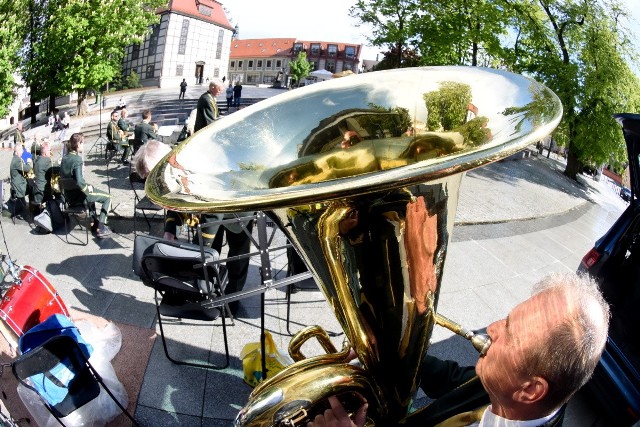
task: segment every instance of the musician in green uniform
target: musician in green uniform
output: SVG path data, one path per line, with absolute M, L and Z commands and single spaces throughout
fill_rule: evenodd
M 106 134 L 109 144 L 107 147 L 107 152 L 115 155 L 120 150 L 123 143 L 124 137 L 124 133 L 120 129 L 118 125 L 119 116 L 119 112 L 114 110 L 111 114 L 111 119 L 107 127 Z M 106 158 L 110 159 L 111 155 Z M 125 160 L 123 157 L 123 162 Z
M 123 136 L 121 143 L 121 147 L 123 148 L 123 152 L 121 160 L 123 164 L 128 164 L 128 158 L 130 153 L 129 136 L 132 131 L 129 124 L 126 119 L 128 114 L 128 112 L 125 107 L 120 110 L 120 117 L 117 123 L 118 127 L 121 131 Z
M 31 159 L 26 163 L 22 158 L 23 153 L 25 150 L 23 144 L 16 144 L 14 148 L 14 154 L 12 157 L 10 165 L 11 191 L 17 204 L 14 212 L 23 211 L 23 218 L 27 218 L 28 208 L 26 197 L 29 193 L 29 188 L 27 180 L 27 174 L 32 171 L 32 166 Z
M 60 168 L 60 172 L 61 178 L 73 178 L 76 182 L 79 188 L 75 190 L 65 191 L 64 195 L 71 205 L 81 204 L 86 198 L 93 221 L 91 228 L 98 238 L 105 238 L 110 236 L 112 232 L 107 225 L 108 213 L 111 202 L 110 195 L 97 191 L 90 185 L 86 183 L 83 177 L 83 160 L 81 156 L 84 146 L 84 137 L 82 133 L 74 133 L 70 138 L 68 144 L 69 152 L 63 157 Z M 101 210 L 98 218 L 95 205 L 96 201 L 101 204 Z
M 51 197 L 51 176 L 53 163 L 49 141 L 45 140 L 40 147 L 40 154 L 34 163 L 34 169 L 35 175 L 33 193 L 34 202 L 40 205 L 47 202 Z
M 151 139 L 158 140 L 160 139 L 157 134 L 157 126 L 150 123 L 152 116 L 150 110 L 143 110 L 142 115 L 143 121 L 135 126 L 134 133 L 135 138 L 134 141 L 134 152 L 137 151 L 140 146 L 144 144 Z

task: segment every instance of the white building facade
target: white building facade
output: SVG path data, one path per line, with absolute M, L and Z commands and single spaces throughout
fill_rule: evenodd
M 127 76 L 134 70 L 139 75 L 141 84 L 145 86 L 178 87 L 182 80 L 186 79 L 188 85 L 203 84 L 209 79 L 227 76 L 231 42 L 234 30 L 227 18 L 221 4 L 212 0 L 171 0 L 166 8 L 159 11 L 160 23 L 152 26 L 151 31 L 143 43 L 127 47 L 123 65 L 123 76 Z

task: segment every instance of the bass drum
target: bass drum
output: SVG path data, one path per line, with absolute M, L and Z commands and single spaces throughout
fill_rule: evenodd
M 18 339 L 28 330 L 54 314 L 62 314 L 69 317 L 69 313 L 67 308 L 56 290 L 40 272 L 31 266 L 25 266 L 20 269 L 18 276 L 19 280 L 7 290 L 0 303 L 0 319 L 4 322 L 0 322 L 0 331 L 12 346 L 17 347 Z

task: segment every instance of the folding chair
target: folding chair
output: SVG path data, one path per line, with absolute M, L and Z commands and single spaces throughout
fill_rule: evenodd
M 140 177 L 137 172 L 130 170 L 129 179 L 130 186 L 134 193 L 134 213 L 133 218 L 134 222 L 133 225 L 134 235 L 136 235 L 137 227 L 136 225 L 137 211 L 141 211 L 142 214 L 148 226 L 149 231 L 151 231 L 151 225 L 150 220 L 146 213 L 147 211 L 152 212 L 151 218 L 155 218 L 161 211 L 164 212 L 164 209 L 152 202 L 144 193 L 144 185 L 146 180 Z
M 93 348 L 83 340 L 74 324 L 65 316 L 53 315 L 21 337 L 20 350 L 24 353 L 11 364 L 13 374 L 22 385 L 36 393 L 40 398 L 44 405 L 60 424 L 65 425 L 61 420 L 93 400 L 99 395 L 102 387 L 122 412 L 137 426 L 136 421 L 105 384 L 102 378 L 88 360 Z
M 69 193 L 73 191 L 81 192 L 81 191 L 74 178 L 64 178 L 60 177 L 60 184 L 63 196 L 62 212 L 65 223 L 65 239 L 67 243 L 70 243 L 68 237 L 75 227 L 70 230 L 68 229 L 68 225 L 71 216 L 75 220 L 77 225 L 82 229 L 84 228 L 86 233 L 86 239 L 84 244 L 79 238 L 72 236 L 83 245 L 87 245 L 89 240 L 89 227 L 83 227 L 80 221 L 83 219 L 89 218 L 89 207 L 85 197 L 83 198 L 81 203 L 73 204 L 70 203 Z
M 214 298 L 224 295 L 224 289 L 228 280 L 226 268 L 218 264 L 219 256 L 217 252 L 209 248 L 205 249 L 195 245 L 163 240 L 158 240 L 144 249 L 145 244 L 154 241 L 147 236 L 136 236 L 134 247 L 134 268 L 145 284 L 155 289 L 155 301 L 162 341 L 166 357 L 173 363 L 211 369 L 225 369 L 229 364 L 229 354 L 225 316 L 222 311 L 230 312 L 226 304 L 220 308 L 211 306 L 208 302 Z M 162 322 L 162 316 L 211 322 L 222 316 L 222 327 L 225 352 L 225 363 L 221 365 L 190 362 L 176 359 L 170 355 Z M 140 267 L 135 266 L 135 259 L 141 257 Z

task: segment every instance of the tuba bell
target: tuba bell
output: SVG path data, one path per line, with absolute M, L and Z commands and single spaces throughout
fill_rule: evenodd
M 368 425 L 394 425 L 408 414 L 417 387 L 420 363 L 426 354 L 434 324 L 441 324 L 468 338 L 479 351 L 485 351 L 491 340 L 473 334 L 437 313 L 438 298 L 463 172 L 504 158 L 549 135 L 561 119 L 562 107 L 556 95 L 545 86 L 522 76 L 498 70 L 462 67 L 423 67 L 376 72 L 315 84 L 264 100 L 210 125 L 179 145 L 152 171 L 146 182 L 146 192 L 152 201 L 168 209 L 191 213 L 264 211 L 283 231 L 307 263 L 361 363 L 349 363 L 346 353 L 327 348 L 327 354 L 308 358 L 295 351 L 294 364 L 257 386 L 235 420 L 235 426 L 302 426 L 325 408 L 327 396 L 338 395 L 348 410 L 356 410 L 363 396 L 369 403 Z M 329 340 L 316 331 L 308 334 L 321 340 Z M 292 339 L 297 349 L 306 337 Z

